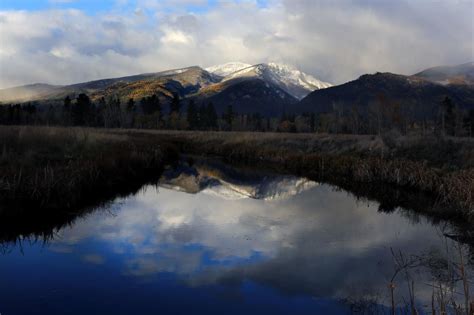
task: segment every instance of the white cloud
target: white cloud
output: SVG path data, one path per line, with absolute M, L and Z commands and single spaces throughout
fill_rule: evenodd
M 168 45 L 178 44 L 182 44 L 184 45 L 191 44 L 193 40 L 191 36 L 179 30 L 168 29 L 164 31 L 164 35 L 161 39 L 161 43 L 166 44 L 164 45 L 170 44 Z
M 141 0 L 137 2 L 137 7 L 130 12 L 116 11 L 93 15 L 76 10 L 14 11 L 0 12 L 0 87 L 39 82 L 62 84 L 195 65 L 207 66 L 230 61 L 253 63 L 273 61 L 290 63 L 326 81 L 341 83 L 368 72 L 387 71 L 410 74 L 429 66 L 467 62 L 474 59 L 472 13 L 474 3 L 470 1 L 438 1 L 422 0 L 406 2 L 402 1 L 356 1 L 270 0 L 265 7 L 259 7 L 255 1 L 220 2 L 213 8 L 196 13 L 186 13 L 185 5 L 203 6 L 207 1 L 196 0 L 168 1 Z

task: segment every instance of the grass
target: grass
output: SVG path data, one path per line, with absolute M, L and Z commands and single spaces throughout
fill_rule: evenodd
M 140 186 L 159 177 L 164 164 L 177 159 L 177 152 L 170 147 L 147 138 L 119 135 L 91 129 L 74 129 L 42 127 L 0 127 L 0 187 L 1 215 L 18 215 L 25 211 L 39 210 L 56 211 L 71 211 L 103 200 L 131 187 Z

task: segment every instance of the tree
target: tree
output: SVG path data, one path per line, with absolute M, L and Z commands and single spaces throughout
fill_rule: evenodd
M 354 105 L 352 105 L 351 110 L 351 114 L 349 118 L 350 122 L 350 128 L 353 134 L 359 134 L 360 128 L 360 116 L 358 110 L 358 108 Z
M 66 97 L 64 100 L 63 110 L 64 122 L 65 125 L 70 125 L 71 123 L 71 109 L 72 105 L 71 104 L 72 102 L 70 97 L 68 96 L 66 96 Z
M 474 135 L 474 109 L 472 109 L 468 111 L 466 116 L 464 120 L 464 125 L 468 135 L 471 137 Z
M 310 126 L 310 130 L 311 132 L 315 132 L 316 130 L 316 116 L 314 112 L 313 112 L 311 113 L 310 114 L 310 123 L 309 121 Z
M 110 98 L 108 102 L 107 102 L 103 111 L 104 126 L 107 128 L 113 128 L 120 127 L 121 125 L 121 116 L 120 99 L 116 98 Z
M 23 123 L 27 124 L 28 125 L 33 124 L 35 120 L 36 110 L 36 105 L 32 104 L 33 103 L 29 103 L 21 107 L 23 114 Z
M 177 93 L 173 93 L 173 98 L 170 105 L 170 113 L 176 112 L 179 116 L 180 110 L 180 98 L 178 94 Z
M 126 110 L 128 113 L 132 113 L 135 109 L 135 102 L 133 98 L 130 98 L 127 103 Z
M 135 102 L 133 98 L 130 98 L 127 103 L 125 110 L 126 110 L 125 115 L 124 114 L 122 125 L 128 128 L 133 127 L 135 123 L 135 111 L 136 107 Z
M 210 102 L 207 107 L 206 111 L 207 117 L 207 124 L 208 124 L 207 128 L 212 130 L 216 130 L 218 127 L 218 116 L 214 106 L 212 102 Z
M 230 130 L 232 130 L 232 125 L 235 117 L 235 113 L 234 113 L 232 105 L 228 105 L 225 112 L 224 111 L 223 117 L 224 121 L 228 124 Z
M 195 103 L 194 100 L 190 100 L 187 109 L 187 114 L 186 118 L 188 123 L 188 125 L 191 130 L 195 130 L 199 128 L 199 120 L 198 111 Z
M 173 93 L 173 98 L 171 101 L 170 105 L 170 109 L 168 119 L 168 126 L 172 129 L 180 129 L 181 124 L 180 121 L 180 99 L 178 94 L 177 93 Z
M 259 131 L 263 131 L 264 129 L 263 122 L 263 118 L 261 114 L 259 113 L 254 113 L 253 117 L 252 115 L 252 120 L 254 124 L 254 130 Z
M 205 130 L 207 129 L 209 124 L 208 119 L 208 117 L 206 107 L 203 103 L 199 106 L 198 113 L 198 128 L 201 130 Z
M 469 119 L 471 127 L 471 129 L 469 133 L 470 136 L 472 137 L 474 134 L 474 109 L 471 109 L 469 112 Z
M 450 98 L 449 97 L 445 97 L 445 98 L 442 102 L 441 106 L 442 112 L 441 122 L 442 130 L 445 134 L 453 136 L 455 134 L 456 124 L 456 117 L 454 109 L 454 104 Z
M 93 106 L 91 101 L 89 97 L 85 94 L 81 93 L 77 98 L 72 110 L 73 120 L 74 125 L 84 125 L 88 124 Z
M 145 115 L 150 115 L 159 112 L 161 118 L 162 114 L 160 101 L 156 94 L 153 94 L 153 95 L 149 97 L 145 97 L 141 99 L 140 103 L 142 110 Z

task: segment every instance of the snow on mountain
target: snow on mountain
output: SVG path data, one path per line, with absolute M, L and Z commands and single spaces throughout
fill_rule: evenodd
M 213 66 L 205 69 L 207 71 L 214 74 L 224 77 L 229 75 L 230 74 L 238 71 L 245 68 L 251 67 L 251 65 L 249 64 L 238 62 L 230 62 L 225 64 Z
M 314 77 L 303 72 L 291 66 L 280 64 L 274 63 L 270 63 L 267 65 L 274 75 L 277 78 L 283 82 L 290 84 L 295 84 L 304 87 L 309 90 L 313 90 L 327 88 L 332 86 L 332 84 L 325 82 L 319 80 Z
M 238 78 L 246 78 L 257 77 L 267 82 L 269 82 L 279 87 L 290 94 L 299 99 L 303 98 L 311 92 L 317 90 L 333 86 L 329 83 L 321 81 L 312 76 L 302 72 L 294 67 L 288 65 L 273 63 L 263 64 L 259 64 L 252 66 L 240 63 L 231 63 L 225 65 L 208 68 L 207 70 L 216 74 L 218 73 L 212 71 L 219 71 L 219 73 L 226 74 L 223 80 L 223 82 Z

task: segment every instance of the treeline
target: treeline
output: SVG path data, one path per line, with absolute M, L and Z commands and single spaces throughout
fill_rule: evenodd
M 402 134 L 413 132 L 442 135 L 472 137 L 474 133 L 474 110 L 464 111 L 458 108 L 451 98 L 446 97 L 438 106 L 439 110 L 435 117 L 426 116 L 421 119 L 395 102 L 391 102 L 381 95 L 363 111 L 358 106 L 348 107 L 333 103 L 332 111 L 325 113 L 283 114 L 279 117 L 266 117 L 259 113 L 238 113 L 232 105 L 227 106 L 223 113 L 219 116 L 212 102 L 197 104 L 192 100 L 183 100 L 176 94 L 165 105 L 156 94 L 136 101 L 131 99 L 124 103 L 118 98 L 101 98 L 94 103 L 86 94 L 80 94 L 75 98 L 66 97 L 62 105 L 49 105 L 34 103 L 1 105 L 0 110 L 0 125 L 36 125 L 81 126 L 113 128 L 165 129 L 188 130 L 296 132 L 315 133 L 313 132 L 355 134 L 381 134 L 387 131 L 396 130 Z
M 9 104 L 0 106 L 0 125 L 34 125 L 79 126 L 114 128 L 176 129 L 181 130 L 191 129 L 198 130 L 219 130 L 223 124 L 218 124 L 220 120 L 212 103 L 204 104 L 197 106 L 192 100 L 184 111 L 182 107 L 182 101 L 176 93 L 167 105 L 162 104 L 159 97 L 155 95 L 143 98 L 137 102 L 132 98 L 123 103 L 119 98 L 111 98 L 107 100 L 103 97 L 94 103 L 87 94 L 81 93 L 74 100 L 68 96 L 63 100 L 63 105 L 48 105 L 35 103 L 19 104 Z

